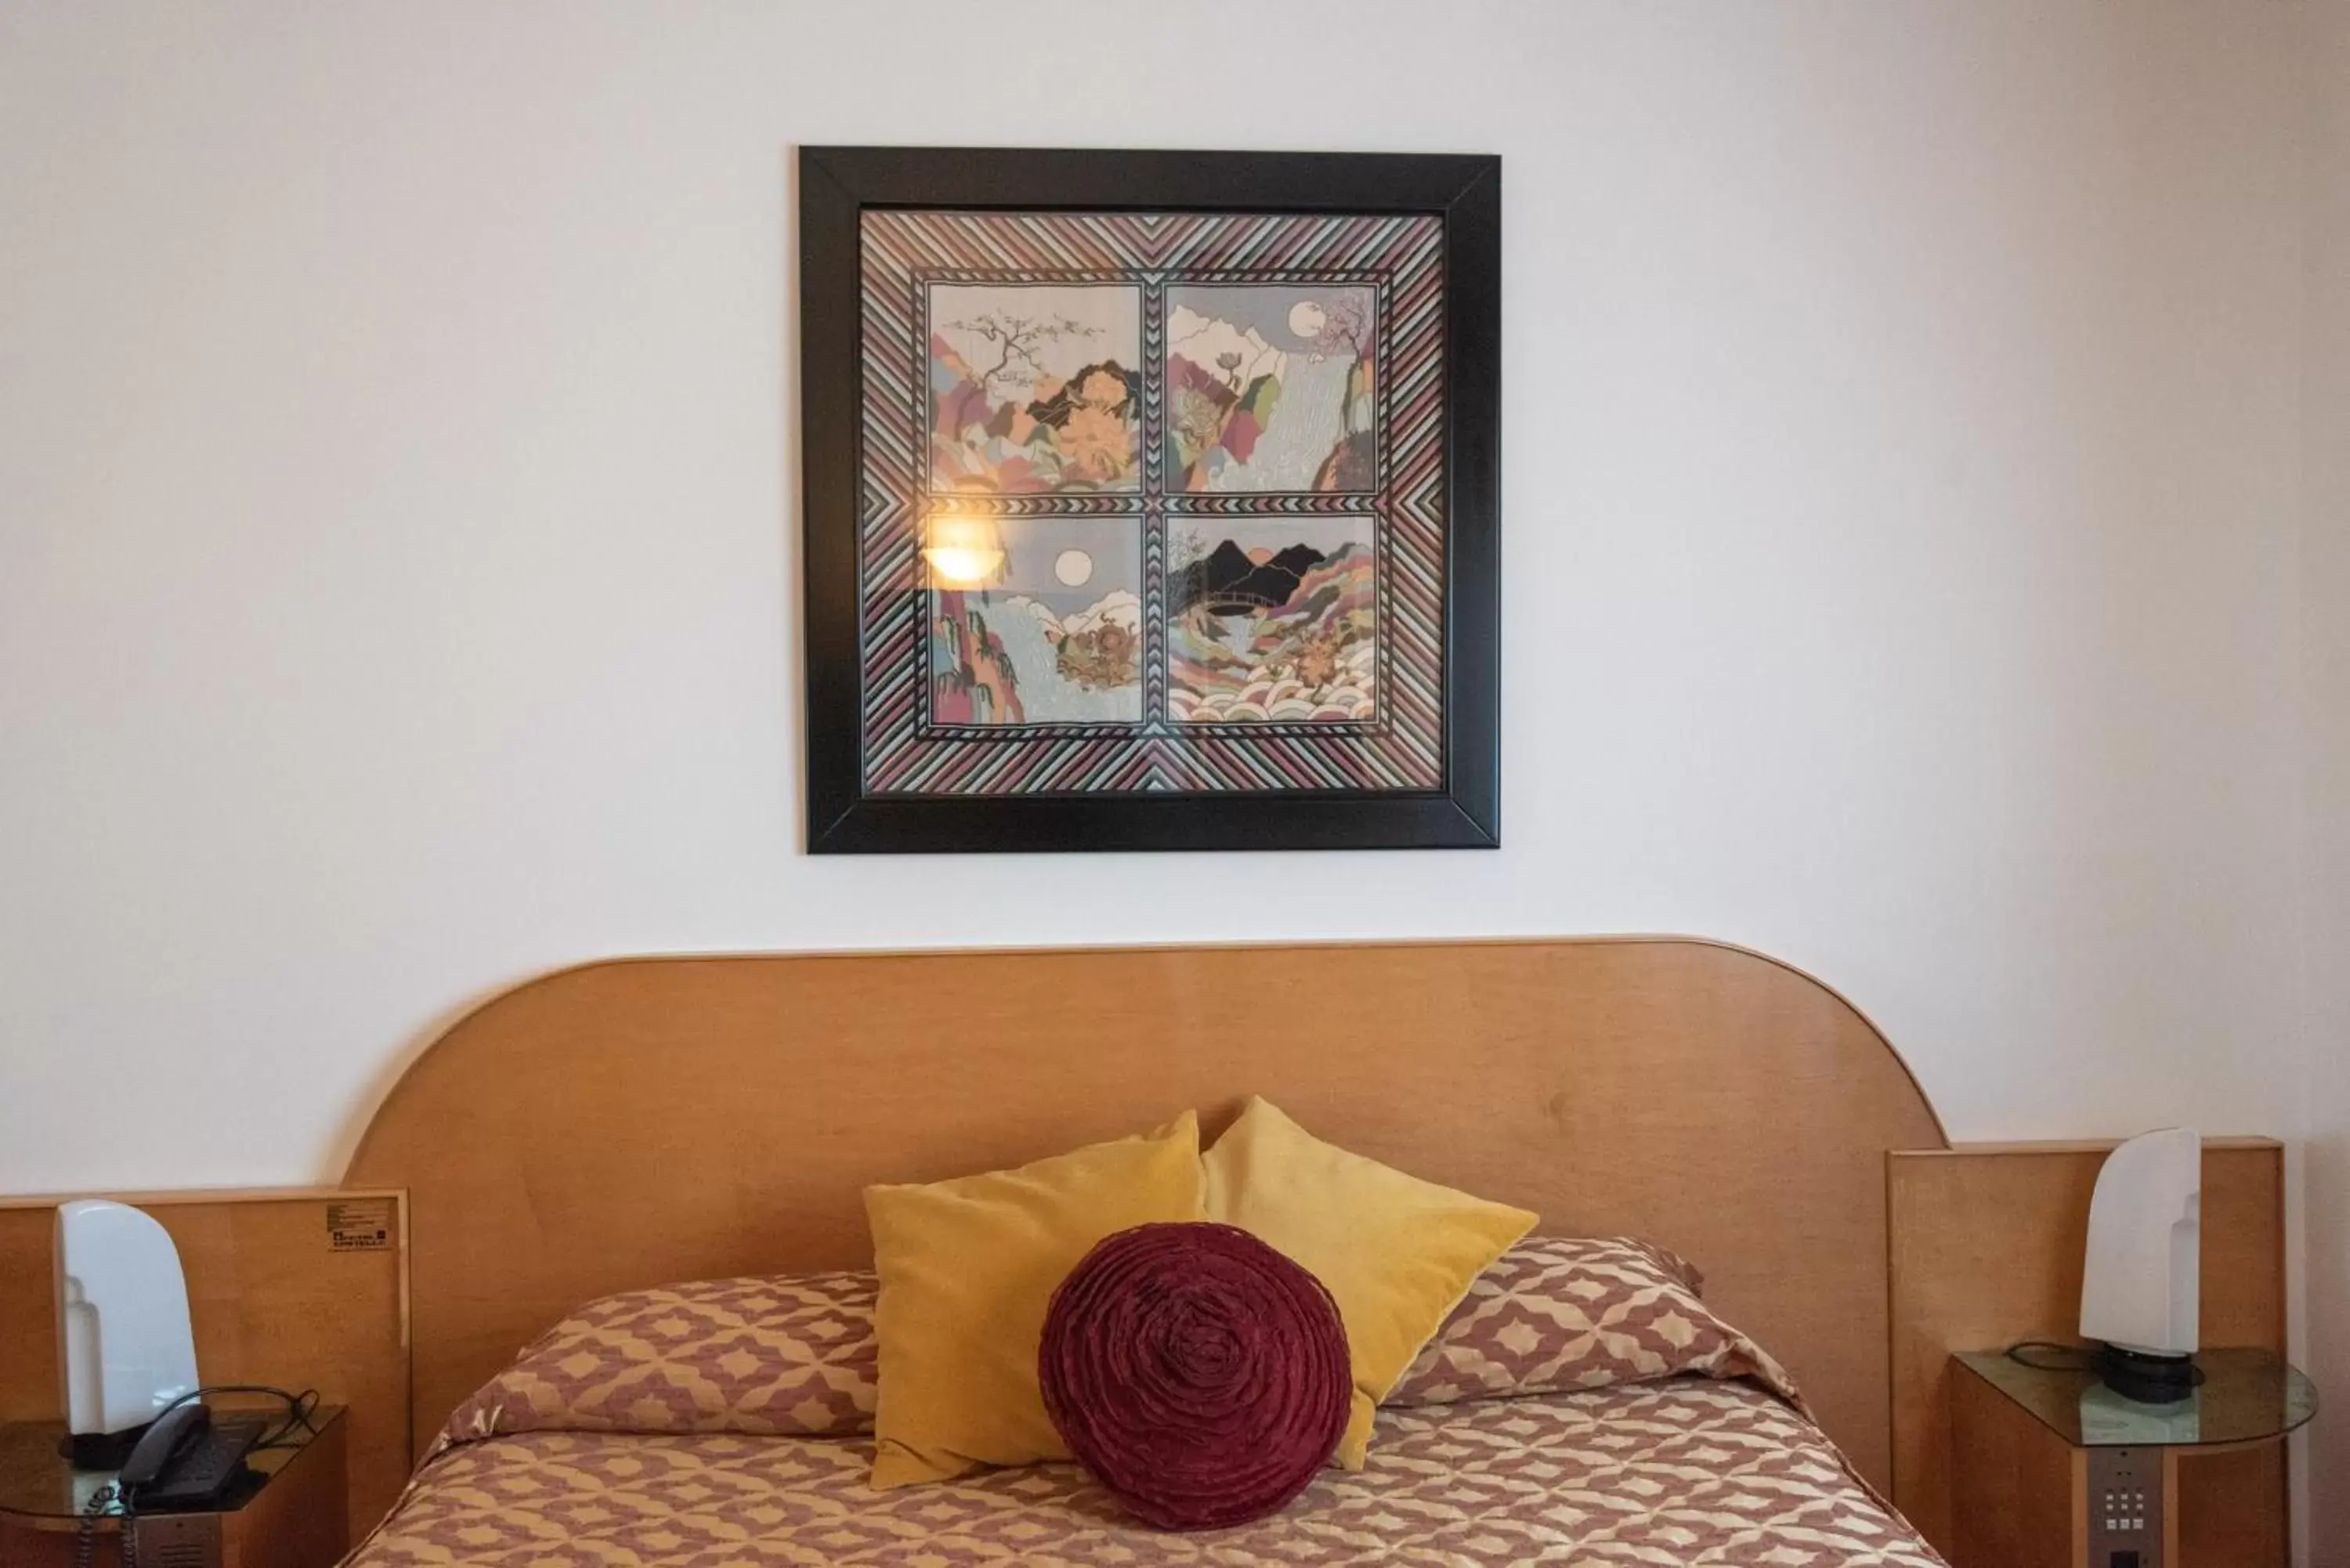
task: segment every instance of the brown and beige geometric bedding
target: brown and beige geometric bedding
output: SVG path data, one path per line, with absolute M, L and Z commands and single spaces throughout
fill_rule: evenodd
M 1702 1278 L 1692 1265 L 1663 1247 L 1633 1239 L 1532 1236 L 1522 1240 L 1482 1272 L 1382 1402 L 1389 1406 L 1412 1406 L 1595 1388 L 1689 1372 L 1718 1378 L 1753 1377 L 1801 1407 L 1791 1378 L 1760 1346 L 1714 1316 L 1699 1294 Z
M 543 1430 L 827 1436 L 869 1432 L 879 1384 L 872 1272 L 846 1272 L 696 1282 L 614 1294 L 579 1307 L 519 1354 L 517 1360 L 459 1407 L 446 1429 L 461 1439 Z M 1511 1248 L 1478 1279 L 1384 1402 L 1396 1406 L 1594 1387 L 1692 1370 L 1730 1377 L 1758 1372 L 1783 1386 L 1775 1365 L 1704 1309 L 1696 1269 L 1664 1248 L 1632 1239 L 1529 1236 Z
M 1749 1383 L 1677 1377 L 1588 1392 L 1385 1410 L 1364 1471 L 1326 1470 L 1285 1513 L 1255 1524 L 1192 1536 L 1133 1527 L 1076 1465 L 1046 1465 L 878 1493 L 867 1488 L 870 1440 L 719 1435 L 660 1436 L 543 1431 L 461 1444 L 439 1455 L 348 1568 L 776 1568 L 787 1564 L 1158 1568 L 1161 1563 L 1248 1568 L 1372 1563 L 1467 1568 L 1537 1563 L 1707 1568 L 1940 1568 L 1941 1559 L 1853 1477 L 1825 1436 L 1783 1399 Z
M 581 1306 L 523 1350 L 514 1363 L 457 1408 L 444 1429 L 444 1440 L 540 1430 L 825 1436 L 870 1432 L 878 1384 L 874 1273 L 847 1271 L 697 1282 L 609 1295 Z
M 1637 1241 L 1532 1237 L 1488 1269 L 1388 1397 L 1363 1472 L 1326 1471 L 1284 1513 L 1253 1525 L 1191 1536 L 1136 1526 L 1074 1464 L 1045 1465 L 877 1493 L 867 1485 L 875 1372 L 872 1275 L 850 1273 L 706 1282 L 608 1297 L 578 1309 L 456 1411 L 406 1496 L 348 1568 L 775 1568 L 781 1564 L 1284 1568 L 1341 1563 L 1714 1565 L 1718 1568 L 1934 1568 L 1939 1558 L 1852 1473 L 1774 1360 L 1704 1306 L 1696 1271 L 1671 1252 Z

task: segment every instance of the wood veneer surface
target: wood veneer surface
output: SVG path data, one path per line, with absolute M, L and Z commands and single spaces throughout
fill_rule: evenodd
M 860 1189 L 1008 1166 L 1151 1126 L 1191 1106 L 1218 1131 L 1250 1093 L 1269 1096 L 1317 1135 L 1428 1179 L 1537 1210 L 1550 1231 L 1640 1234 L 1680 1250 L 1705 1269 L 1710 1300 L 1790 1363 L 1831 1433 L 1877 1483 L 1890 1477 L 1886 1151 L 1943 1145 L 1936 1117 L 1889 1044 L 1840 997 L 1797 971 L 1747 950 L 1689 940 L 1630 940 L 649 959 L 595 964 L 525 983 L 462 1021 L 411 1068 L 372 1120 L 346 1180 L 411 1192 L 416 1442 L 527 1340 L 579 1302 L 617 1290 L 729 1273 L 864 1265 L 871 1256 Z

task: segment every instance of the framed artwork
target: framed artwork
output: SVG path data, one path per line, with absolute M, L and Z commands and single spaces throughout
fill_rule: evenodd
M 1500 161 L 1495 157 L 804 148 L 798 163 L 809 849 L 827 852 L 1490 846 L 1498 844 L 1498 552 Z

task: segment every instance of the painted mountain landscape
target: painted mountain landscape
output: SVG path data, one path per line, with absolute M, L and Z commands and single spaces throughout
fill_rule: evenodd
M 1372 525 L 1367 517 L 1256 523 L 1225 529 L 1211 546 L 1196 535 L 1179 544 L 1169 585 L 1170 716 L 1181 722 L 1358 722 L 1374 716 L 1376 655 Z
M 1003 285 L 931 286 L 928 376 L 932 488 L 937 491 L 980 493 L 1135 491 L 1139 480 L 1140 295 L 1132 286 Z
M 1082 722 L 1139 722 L 1142 716 L 1140 554 L 1137 524 L 1091 520 L 1008 520 L 1003 530 L 1007 555 L 998 576 L 985 585 L 933 587 L 929 621 L 931 721 L 939 724 L 988 726 Z
M 1173 286 L 1168 295 L 1167 440 L 1170 487 L 1193 492 L 1291 493 L 1376 489 L 1374 301 L 1367 286 Z

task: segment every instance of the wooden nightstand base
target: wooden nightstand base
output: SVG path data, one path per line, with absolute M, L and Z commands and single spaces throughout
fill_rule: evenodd
M 2225 1449 L 2077 1449 L 1981 1378 L 1955 1367 L 1951 1377 L 1953 1458 L 1951 1561 L 1955 1568 L 2126 1568 L 2130 1550 L 2139 1552 L 2137 1568 L 2283 1568 L 2288 1552 L 2284 1448 L 2280 1440 Z M 2115 1455 L 2130 1455 L 2134 1484 L 2117 1489 L 2146 1493 L 2145 1512 L 2140 1530 L 2106 1532 L 2101 1507 Z

